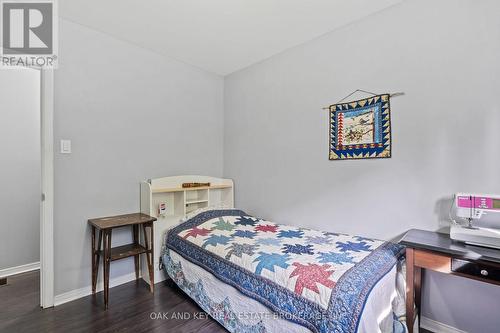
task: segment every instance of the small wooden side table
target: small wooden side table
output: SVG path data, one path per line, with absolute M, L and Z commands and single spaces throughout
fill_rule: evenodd
M 135 213 L 133 214 L 121 215 L 101 218 L 89 219 L 88 222 L 92 229 L 92 237 L 91 241 L 92 251 L 92 293 L 96 294 L 96 289 L 100 257 L 103 256 L 104 281 L 104 299 L 105 309 L 108 309 L 109 293 L 109 280 L 110 262 L 134 256 L 136 279 L 139 279 L 139 258 L 141 254 L 145 254 L 146 256 L 151 284 L 150 285 L 150 291 L 154 293 L 154 245 L 153 222 L 158 219 L 141 213 Z M 111 248 L 111 242 L 112 230 L 116 228 L 126 227 L 131 225 L 133 233 L 133 243 L 113 248 Z M 143 230 L 144 240 L 144 245 L 141 245 L 139 239 L 139 229 L 142 225 Z M 98 240 L 96 243 L 96 230 L 98 230 Z M 103 250 L 101 250 L 101 242 L 103 245 Z
M 406 315 L 409 333 L 414 333 L 413 324 L 420 313 L 421 301 L 422 269 L 431 270 L 446 274 L 455 275 L 491 284 L 500 285 L 500 250 L 470 245 L 452 240 L 448 234 L 416 229 L 410 229 L 398 243 L 406 246 Z

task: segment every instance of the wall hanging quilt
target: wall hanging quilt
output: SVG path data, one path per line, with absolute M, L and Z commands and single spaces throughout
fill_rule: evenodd
M 330 106 L 330 125 L 329 160 L 377 158 L 387 158 L 391 157 L 391 132 L 390 109 L 390 94 L 383 94 L 351 102 L 335 104 Z

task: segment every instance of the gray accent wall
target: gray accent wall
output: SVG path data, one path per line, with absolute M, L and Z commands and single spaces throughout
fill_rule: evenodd
M 223 78 L 157 54 L 129 43 L 65 20 L 60 20 L 60 66 L 55 72 L 55 146 L 58 151 L 60 139 L 72 139 L 73 154 L 55 154 L 55 295 L 91 285 L 90 234 L 87 218 L 134 212 L 139 210 L 139 183 L 147 179 L 173 175 L 194 174 L 221 176 L 223 159 Z M 111 264 L 111 278 L 133 273 L 133 260 L 127 259 Z M 113 247 L 131 241 L 130 232 L 124 230 L 113 234 Z
M 464 0 L 408 0 L 395 6 L 225 77 L 224 176 L 235 180 L 236 206 L 253 214 L 283 223 L 394 240 L 411 228 L 435 230 L 445 228 L 451 195 L 458 191 L 500 193 L 500 60 L 500 2 L 491 0 L 480 1 Z M 321 108 L 337 101 L 357 88 L 382 93 L 403 91 L 406 95 L 391 99 L 392 119 L 393 157 L 389 159 L 328 161 L 328 111 Z M 427 273 L 425 279 L 423 316 L 469 332 L 498 332 L 500 288 L 459 278 Z
M 6 269 L 39 262 L 40 244 L 40 227 L 41 169 L 40 150 L 41 146 L 40 135 L 40 71 L 32 69 L 8 69 L 2 68 L 0 72 L 0 189 L 0 271 Z

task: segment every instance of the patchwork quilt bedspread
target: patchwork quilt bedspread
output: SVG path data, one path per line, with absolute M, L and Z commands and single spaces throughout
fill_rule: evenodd
M 278 224 L 247 215 L 242 210 L 206 210 L 169 231 L 166 241 L 166 246 L 177 252 L 186 259 L 204 268 L 226 283 L 230 284 L 246 295 L 255 299 L 267 306 L 284 318 L 302 325 L 316 332 L 355 332 L 365 303 L 371 291 L 379 280 L 391 270 L 403 254 L 403 247 L 383 241 L 337 233 L 319 231 Z

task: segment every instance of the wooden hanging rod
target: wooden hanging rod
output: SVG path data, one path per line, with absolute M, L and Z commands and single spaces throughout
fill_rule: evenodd
M 394 93 L 391 93 L 390 96 L 391 98 L 394 97 L 405 95 L 405 93 L 403 92 L 398 92 Z M 330 106 L 327 106 L 322 108 L 324 110 L 329 110 L 330 108 Z M 340 103 L 336 103 L 334 104 L 331 105 L 340 104 L 342 103 Z M 369 98 L 368 96 L 367 98 Z M 346 103 L 348 103 L 347 101 Z

